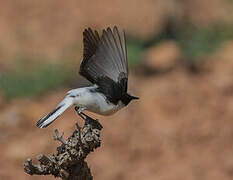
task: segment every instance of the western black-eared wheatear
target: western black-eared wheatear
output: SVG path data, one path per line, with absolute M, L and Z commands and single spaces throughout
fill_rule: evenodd
M 84 50 L 83 59 L 81 63 L 79 73 L 92 83 L 93 83 L 93 86 L 74 89 L 70 90 L 62 102 L 51 112 L 37 122 L 37 126 L 41 128 L 47 127 L 49 125 L 55 120 L 68 108 L 73 105 L 77 106 L 79 115 L 84 114 L 82 111 L 86 110 L 92 112 L 103 115 L 110 115 L 121 109 L 129 104 L 131 100 L 139 98 L 129 94 L 127 91 L 128 77 L 128 67 L 125 36 L 124 31 L 119 32 L 116 26 L 112 29 L 108 28 L 104 31 L 100 37 L 97 31 L 94 31 L 90 28 L 84 30 L 83 35 Z

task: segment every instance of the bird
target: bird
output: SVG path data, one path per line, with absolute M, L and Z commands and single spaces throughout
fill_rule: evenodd
M 83 111 L 87 111 L 106 116 L 111 115 L 115 113 L 124 107 L 125 107 L 133 100 L 139 99 L 139 97 L 133 96 L 127 92 L 128 86 L 128 65 L 126 44 L 125 31 L 119 31 L 117 25 L 112 28 L 108 27 L 102 31 L 101 35 L 95 30 L 88 28 L 84 29 L 83 34 L 83 47 L 84 45 L 83 56 L 78 73 L 92 83 L 91 86 L 74 89 L 68 91 L 64 99 L 58 104 L 56 108 L 37 122 L 36 126 L 40 128 L 44 128 L 48 126 L 60 116 L 65 110 L 74 105 L 77 109 L 78 114 L 82 117 Z

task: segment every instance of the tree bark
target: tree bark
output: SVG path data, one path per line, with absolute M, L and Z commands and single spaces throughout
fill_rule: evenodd
M 56 154 L 51 155 L 48 157 L 45 155 L 41 154 L 37 156 L 38 164 L 33 164 L 31 159 L 27 160 L 24 165 L 24 170 L 27 174 L 34 175 L 52 175 L 55 177 L 59 177 L 65 180 L 89 180 L 93 179 L 90 169 L 86 163 L 85 159 L 89 153 L 93 151 L 101 145 L 100 134 L 101 128 L 102 130 L 102 125 L 97 121 L 88 116 L 85 116 L 85 123 L 83 127 L 81 127 L 76 123 L 77 128 L 70 137 L 66 140 L 63 139 L 63 135 L 59 134 L 58 130 L 55 130 L 54 140 L 57 140 L 61 142 L 61 146 L 57 147 Z

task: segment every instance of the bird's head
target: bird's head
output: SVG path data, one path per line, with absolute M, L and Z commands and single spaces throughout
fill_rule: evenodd
M 126 93 L 121 100 L 126 107 L 132 100 L 140 99 L 138 98 L 140 97 L 136 97 L 131 95 L 127 93 Z

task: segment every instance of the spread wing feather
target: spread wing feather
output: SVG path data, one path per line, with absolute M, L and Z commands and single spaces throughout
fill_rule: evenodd
M 98 46 L 100 39 L 98 32 L 96 31 L 93 32 L 91 28 L 87 28 L 89 29 L 85 29 L 83 33 L 83 39 L 84 47 L 83 60 L 80 66 L 80 70 L 79 73 L 86 78 L 91 82 L 94 83 L 93 79 L 92 74 L 88 73 L 88 66 L 90 58 L 94 55 Z
M 98 83 L 101 78 L 106 76 L 112 80 L 116 83 L 120 83 L 123 78 L 128 80 L 128 67 L 126 51 L 125 39 L 125 35 L 123 31 L 120 34 L 116 26 L 113 28 L 113 32 L 109 27 L 107 30 L 103 30 L 103 35 L 100 37 L 96 30 L 93 32 L 91 28 L 86 29 L 83 34 L 84 50 L 84 55 L 83 60 L 80 67 L 80 74 L 85 77 L 91 82 L 98 85 Z M 127 87 L 127 83 L 125 83 Z

